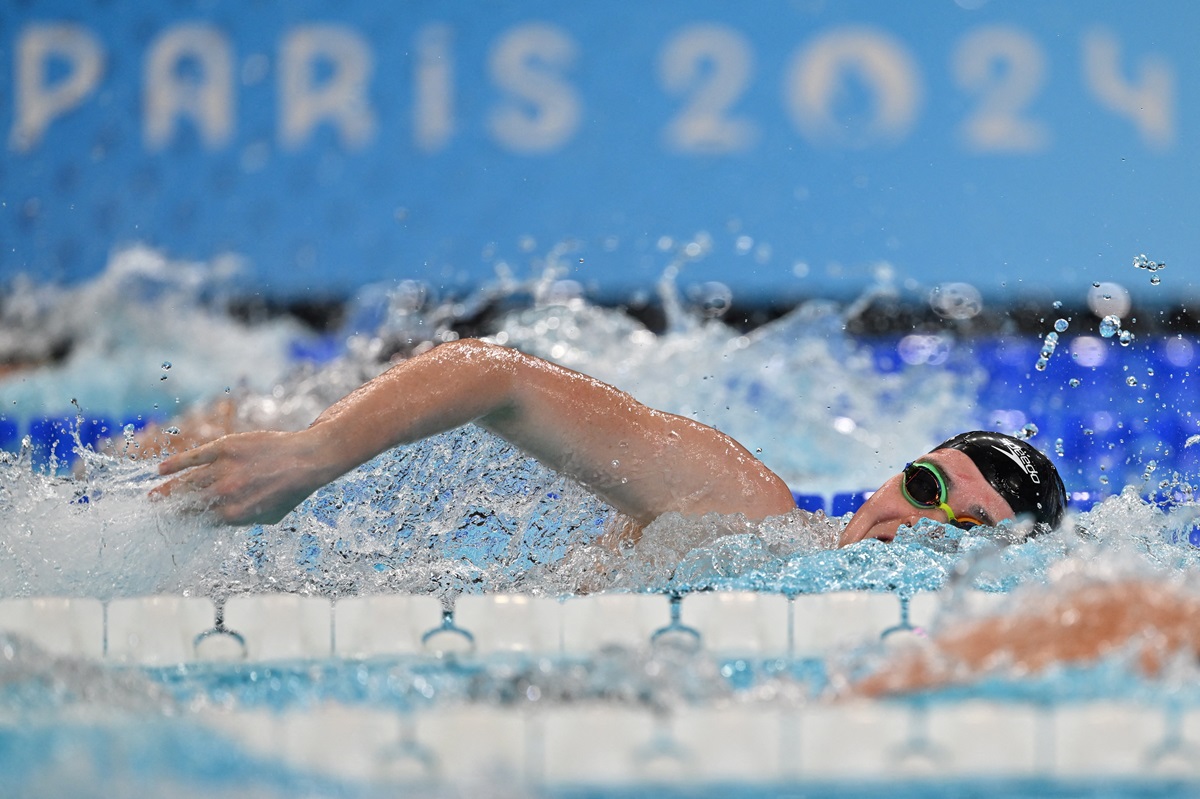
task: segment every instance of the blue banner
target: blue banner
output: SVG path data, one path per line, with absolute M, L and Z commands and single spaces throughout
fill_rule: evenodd
M 1195 43 L 1200 7 L 1188 2 L 1034 2 L 967 0 L 913 3 L 674 0 L 635 5 L 606 2 L 213 1 L 163 4 L 61 1 L 9 3 L 0 13 L 0 129 L 7 140 L 0 168 L 0 282 L 23 272 L 41 280 L 78 280 L 99 272 L 113 248 L 141 241 L 177 257 L 207 259 L 230 253 L 245 260 L 250 289 L 278 297 L 345 293 L 379 279 L 419 278 L 450 289 L 478 285 L 504 269 L 522 275 L 553 258 L 589 289 L 617 295 L 648 286 L 672 263 L 686 282 L 723 281 L 744 299 L 851 294 L 886 273 L 915 287 L 969 281 L 990 297 L 1039 292 L 1078 301 L 1094 281 L 1121 281 L 1143 299 L 1177 301 L 1196 293 L 1188 262 L 1200 249 L 1194 207 L 1200 74 Z M 1155 286 L 1130 263 L 1141 253 L 1169 266 Z

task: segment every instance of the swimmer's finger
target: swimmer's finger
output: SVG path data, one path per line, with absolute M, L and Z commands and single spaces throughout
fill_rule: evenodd
M 170 475 L 195 466 L 210 463 L 218 457 L 219 451 L 215 441 L 171 456 L 160 463 L 158 469 L 160 475 Z
M 186 493 L 196 493 L 208 488 L 216 481 L 217 476 L 212 469 L 199 469 L 185 473 L 152 489 L 149 493 L 152 498 L 164 498 L 177 492 Z

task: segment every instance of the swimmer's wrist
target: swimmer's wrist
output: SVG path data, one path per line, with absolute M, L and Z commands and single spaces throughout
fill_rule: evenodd
M 332 426 L 326 423 L 315 423 L 309 427 L 294 434 L 298 445 L 296 454 L 299 467 L 311 475 L 310 482 L 317 486 L 323 485 L 336 479 L 359 464 L 349 457 L 344 441 L 340 440 Z

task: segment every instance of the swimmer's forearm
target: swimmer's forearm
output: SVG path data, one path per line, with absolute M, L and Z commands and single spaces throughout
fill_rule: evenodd
M 393 447 L 413 442 L 470 423 L 511 403 L 512 351 L 472 339 L 440 345 L 430 351 L 401 363 L 362 386 L 323 412 L 307 432 L 320 449 L 324 467 L 335 477 Z

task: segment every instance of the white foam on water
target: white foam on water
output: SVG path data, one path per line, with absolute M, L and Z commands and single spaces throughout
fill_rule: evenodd
M 4 532 L 0 540 L 0 585 L 4 596 L 82 596 L 106 599 L 123 596 L 195 592 L 204 574 L 222 559 L 232 539 L 242 537 L 236 530 L 218 527 L 202 516 L 180 512 L 172 503 L 156 503 L 148 500 L 147 491 L 159 482 L 155 465 L 148 461 L 106 459 L 104 467 L 84 481 L 32 469 L 28 448 L 14 457 L 0 452 L 0 519 Z
M 284 319 L 253 325 L 240 323 L 224 311 L 224 298 L 237 271 L 236 259 L 226 258 L 207 263 L 176 262 L 144 246 L 116 251 L 102 275 L 76 287 L 41 286 L 24 281 L 15 284 L 0 307 L 0 357 L 37 360 L 46 359 L 45 341 L 70 345 L 65 359 L 0 378 L 0 414 L 21 419 L 64 413 L 76 400 L 85 414 L 120 416 L 134 412 L 171 416 L 195 402 L 220 394 L 227 387 L 245 386 L 257 392 L 268 392 L 288 368 L 288 343 L 300 333 L 299 324 Z

